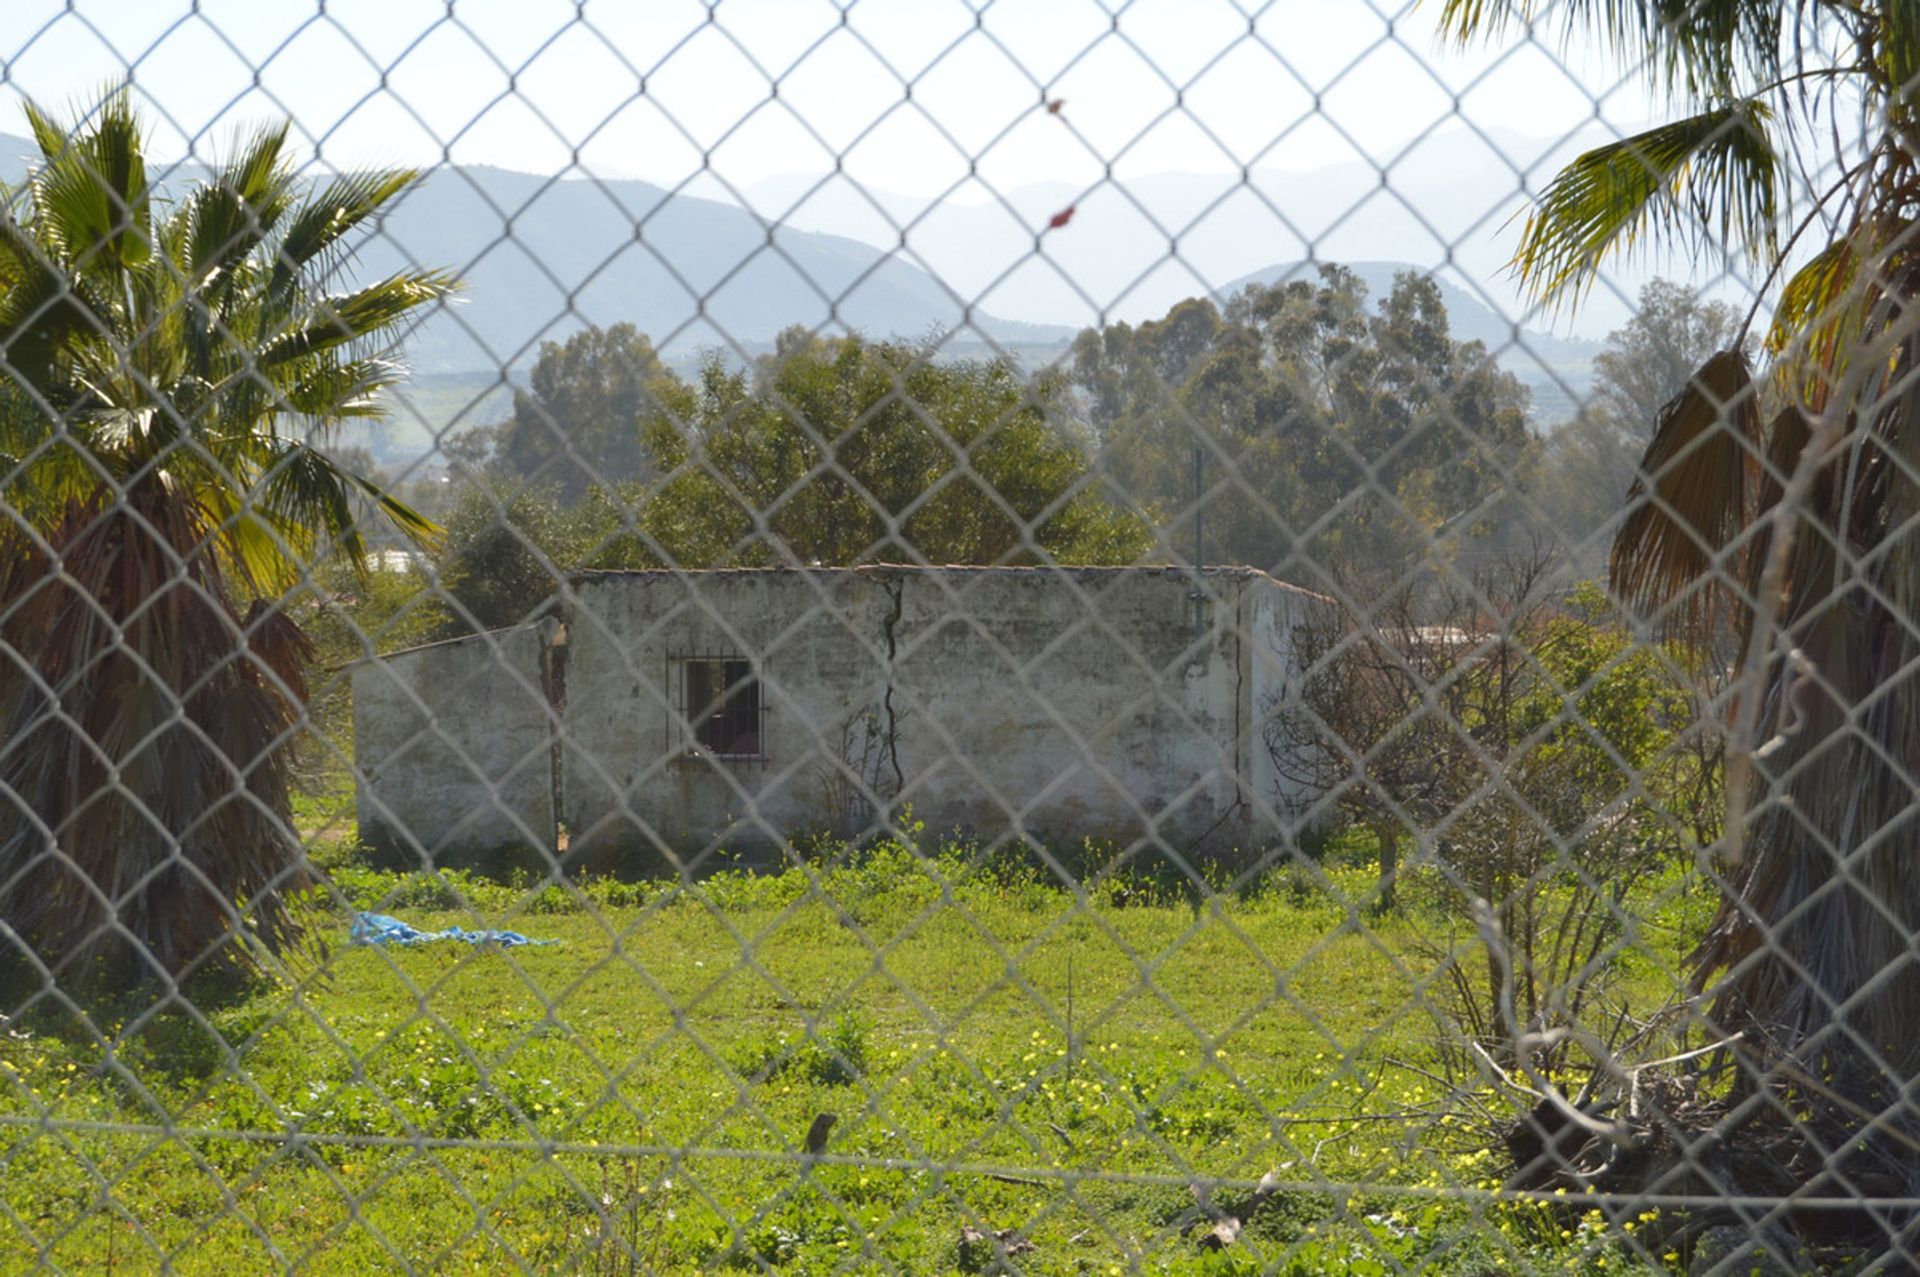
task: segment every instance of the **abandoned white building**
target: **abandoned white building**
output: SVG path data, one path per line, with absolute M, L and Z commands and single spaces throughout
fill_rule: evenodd
M 1262 720 L 1298 676 L 1292 638 L 1314 596 L 1252 569 L 871 567 L 848 569 L 588 572 L 569 579 L 558 620 L 405 651 L 360 663 L 352 673 L 361 836 L 414 858 L 553 847 L 563 822 L 568 863 L 667 867 L 715 849 L 756 852 L 811 831 L 856 835 L 910 818 L 936 838 L 1141 841 L 1206 856 L 1287 840 L 1306 800 L 1280 776 L 1263 746 Z

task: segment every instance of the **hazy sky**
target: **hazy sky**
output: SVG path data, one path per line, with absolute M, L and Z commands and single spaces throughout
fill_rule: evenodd
M 1169 173 L 1214 175 L 1209 182 L 1158 184 L 1159 192 L 1226 190 L 1243 169 L 1282 173 L 1364 163 L 1381 170 L 1381 199 L 1360 199 L 1308 249 L 1289 243 L 1199 244 L 1207 229 L 1195 222 L 1178 250 L 1190 260 L 1220 258 L 1222 278 L 1293 256 L 1372 257 L 1460 267 L 1492 304 L 1529 323 L 1601 334 L 1623 318 L 1641 279 L 1658 269 L 1722 294 L 1742 292 L 1711 260 L 1619 263 L 1578 313 L 1534 313 L 1503 278 L 1516 229 L 1509 219 L 1574 150 L 1666 114 L 1642 80 L 1610 58 L 1517 31 L 1504 45 L 1463 50 L 1437 37 L 1431 0 L 541 0 L 0 0 L 0 131 L 24 131 L 9 97 L 66 107 L 129 75 L 155 124 L 154 150 L 164 156 L 221 154 L 236 125 L 287 115 L 303 144 L 329 166 L 488 164 L 532 172 L 637 177 L 695 195 L 740 199 L 765 215 L 898 248 L 891 223 L 857 198 L 794 204 L 835 167 L 863 189 L 983 205 L 1018 187 L 1054 181 L 1085 192 L 1111 174 L 1126 205 L 1128 180 Z M 967 275 L 965 243 L 912 259 L 942 277 Z M 1136 257 L 1167 257 L 1175 246 L 1150 220 Z M 1313 196 L 1268 179 L 1262 199 L 1311 204 Z M 1073 316 L 1003 298 L 1026 318 L 1082 323 Z M 1162 227 L 1188 224 L 1145 204 Z M 1339 189 L 1364 181 L 1364 170 L 1348 169 Z
M 844 170 L 876 189 L 936 195 L 974 171 L 995 186 L 1161 171 L 1231 172 L 1243 166 L 1296 169 L 1363 157 L 1382 162 L 1434 127 L 1477 127 L 1550 140 L 1597 118 L 1630 127 L 1650 115 L 1644 90 L 1601 61 L 1516 38 L 1506 49 L 1461 52 L 1435 39 L 1431 5 L 1304 0 L 1242 5 L 1226 0 L 980 0 L 718 0 L 324 0 L 5 0 L 0 36 L 6 90 L 62 105 L 129 71 L 161 122 L 156 141 L 163 154 L 216 148 L 234 122 L 285 113 L 330 164 L 477 162 L 552 173 L 578 161 L 600 172 L 677 184 L 704 168 L 738 186 L 784 173 Z M 1058 118 L 1043 110 L 1044 99 L 1064 99 Z

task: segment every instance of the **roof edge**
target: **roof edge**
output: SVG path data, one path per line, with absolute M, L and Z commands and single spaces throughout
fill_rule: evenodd
M 712 568 L 577 569 L 566 574 L 566 582 L 583 584 L 623 578 L 700 580 L 734 576 L 850 576 L 884 576 L 908 573 L 919 575 L 941 574 L 964 575 L 1128 575 L 1243 579 L 1263 581 L 1282 589 L 1318 599 L 1321 595 L 1251 565 L 1211 564 L 1197 568 L 1175 564 L 1084 565 L 1064 564 L 1004 565 L 881 563 L 853 565 L 767 566 Z

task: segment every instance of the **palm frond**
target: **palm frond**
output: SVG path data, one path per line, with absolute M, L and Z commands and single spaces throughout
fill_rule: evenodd
M 400 532 L 419 548 L 430 551 L 438 549 L 444 541 L 445 533 L 442 527 L 374 482 L 358 474 L 343 470 L 347 478 L 361 490 Z
M 365 553 L 364 541 L 355 517 L 351 494 L 354 486 L 346 474 L 319 450 L 300 443 L 286 443 L 279 448 L 262 480 L 258 496 L 253 502 L 285 524 L 306 529 L 309 535 L 326 536 L 357 562 Z
M 1709 360 L 1664 408 L 1629 495 L 1630 509 L 1612 545 L 1610 571 L 1616 593 L 1671 630 L 1696 635 L 1714 621 L 1731 585 L 1742 578 L 1739 566 L 1726 560 L 1751 511 L 1762 443 L 1757 392 L 1743 354 L 1723 351 Z
M 246 505 L 267 513 L 277 526 L 294 529 L 304 551 L 315 533 L 327 537 L 358 566 L 365 554 L 364 537 L 352 497 L 360 494 L 400 532 L 422 548 L 436 547 L 443 532 L 437 524 L 370 480 L 341 465 L 325 453 L 302 442 L 284 440 L 272 448 L 258 493 Z
M 288 588 L 296 581 L 315 540 L 310 530 L 286 523 L 255 503 L 251 495 L 226 484 L 207 485 L 197 498 L 214 535 L 227 574 L 237 583 L 258 595 Z
M 377 357 L 341 361 L 317 358 L 312 368 L 290 367 L 291 376 L 279 395 L 286 410 L 324 423 L 351 418 L 380 418 L 387 411 L 378 391 L 402 382 L 406 368 L 395 360 Z
M 1557 175 L 1529 214 L 1513 264 L 1535 296 L 1548 300 L 1590 285 L 1604 259 L 1614 252 L 1631 249 L 1644 232 L 1669 243 L 1685 240 L 1729 248 L 1737 242 L 1756 254 L 1772 251 L 1779 218 L 1780 160 L 1769 130 L 1771 113 L 1763 103 L 1743 99 L 1585 152 Z
M 1920 9 L 1908 0 L 1898 0 L 1880 7 L 1880 24 L 1877 61 L 1885 82 L 1891 87 L 1896 107 L 1911 107 L 1920 96 Z
M 1504 35 L 1516 28 L 1530 30 L 1544 21 L 1556 21 L 1569 41 L 1578 33 L 1589 34 L 1632 66 L 1644 67 L 1662 86 L 1698 94 L 1725 95 L 1742 75 L 1756 76 L 1762 83 L 1778 78 L 1769 72 L 1778 65 L 1789 7 L 1774 0 L 1443 0 L 1438 25 L 1444 34 L 1462 42 Z
M 289 126 L 284 123 L 260 130 L 244 140 L 214 182 L 196 188 L 176 216 L 186 228 L 184 275 L 189 289 L 209 284 L 245 258 L 270 234 L 293 202 L 292 174 L 283 161 Z
M 30 236 L 4 217 L 0 217 L 0 260 L 7 261 L 8 286 L 0 290 L 0 372 L 36 388 L 57 406 L 66 404 L 58 368 L 74 343 L 112 330 L 111 306 L 89 282 L 70 278 L 51 263 Z
M 78 275 L 110 278 L 146 260 L 152 243 L 151 193 L 146 174 L 143 136 L 126 91 L 111 93 L 87 119 L 85 129 L 69 129 L 38 108 L 27 108 L 35 138 L 46 160 L 28 181 L 41 243 Z
M 450 275 L 437 272 L 420 272 L 395 275 L 353 293 L 324 299 L 315 304 L 315 313 L 303 326 L 274 340 L 261 351 L 256 361 L 259 369 L 266 370 L 350 343 L 385 335 L 420 306 L 452 294 L 457 285 Z
M 269 293 L 278 298 L 302 272 L 419 179 L 417 170 L 380 170 L 338 175 L 308 199 L 288 223 L 277 250 L 269 286 Z
M 1887 291 L 1890 244 L 1899 240 L 1876 222 L 1868 220 L 1828 245 L 1792 274 L 1783 289 L 1765 340 L 1766 351 L 1774 357 L 1774 377 L 1782 393 L 1818 413 L 1866 340 L 1867 330 Z

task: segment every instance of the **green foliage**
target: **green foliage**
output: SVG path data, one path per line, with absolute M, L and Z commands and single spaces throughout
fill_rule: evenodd
M 1031 381 L 1005 360 L 937 361 L 935 345 L 784 334 L 776 353 L 741 371 L 712 360 L 691 388 L 652 361 L 643 336 L 617 329 L 545 348 L 534 381 L 539 401 L 507 426 L 488 481 L 464 491 L 449 514 L 442 577 L 450 598 L 449 633 L 516 624 L 551 608 L 565 574 L 576 569 L 918 562 L 979 564 L 1054 561 L 1097 564 L 1134 562 L 1152 547 L 1147 524 L 1108 501 L 1067 418 L 1063 387 L 1055 378 Z M 531 442 L 579 421 L 586 435 L 566 463 L 601 475 L 605 483 L 570 482 L 553 474 L 567 467 L 528 459 Z M 593 457 L 614 434 L 630 459 L 600 471 Z M 640 365 L 647 371 L 643 390 L 619 380 Z
M 1067 371 L 1029 377 L 1005 360 L 940 360 L 937 345 L 783 333 L 773 353 L 742 369 L 712 359 L 689 386 L 660 366 L 645 338 L 629 329 L 583 332 L 562 346 L 548 344 L 489 467 L 494 483 L 464 495 L 452 513 L 444 576 L 458 607 L 482 627 L 514 623 L 550 605 L 564 572 L 578 568 L 759 566 L 887 561 L 943 563 L 1131 563 L 1153 553 L 1155 532 L 1182 537 L 1191 502 L 1189 451 L 1197 439 L 1208 456 L 1211 493 L 1204 502 L 1209 556 L 1306 576 L 1333 562 L 1398 568 L 1426 553 L 1502 536 L 1517 515 L 1505 494 L 1533 465 L 1524 389 L 1476 344 L 1453 342 L 1436 285 L 1405 275 L 1374 314 L 1356 277 L 1329 267 L 1321 282 L 1248 289 L 1221 313 L 1208 301 L 1183 302 L 1159 322 L 1082 333 Z
M 1778 284 L 1764 345 L 1772 364 L 1757 378 L 1740 348 L 1716 352 L 1660 414 L 1611 554 L 1615 591 L 1667 631 L 1696 636 L 1717 629 L 1739 660 L 1729 731 L 1724 906 L 1697 951 L 1696 989 L 1718 981 L 1710 1019 L 1717 1033 L 1755 1043 L 1746 1081 L 1769 1096 L 1776 1127 L 1823 1148 L 1843 1148 L 1908 1192 L 1920 1186 L 1915 1161 L 1863 1118 L 1900 1104 L 1920 1075 L 1920 975 L 1909 959 L 1920 903 L 1908 840 L 1883 836 L 1911 819 L 1916 683 L 1887 673 L 1882 636 L 1911 626 L 1920 589 L 1904 542 L 1915 508 L 1912 483 L 1893 479 L 1915 430 L 1915 195 L 1920 159 L 1913 145 L 1920 32 L 1910 0 L 1853 3 L 1647 0 L 1543 6 L 1524 0 L 1447 0 L 1441 21 L 1463 40 L 1492 35 L 1521 20 L 1627 50 L 1670 90 L 1680 118 L 1578 157 L 1550 182 L 1523 232 L 1514 265 L 1540 295 L 1575 295 L 1603 264 L 1643 239 L 1721 253 L 1732 271 L 1760 281 L 1757 314 Z M 1780 187 L 1789 172 L 1813 185 L 1790 201 Z M 1749 1127 L 1741 1136 L 1764 1148 L 1772 1135 Z M 1827 127 L 1841 117 L 1861 122 L 1852 131 Z
M 1041 557 L 1069 563 L 1124 563 L 1138 558 L 1150 545 L 1144 525 L 1107 502 L 1064 418 L 1061 384 L 1047 377 L 1031 381 L 1003 359 L 935 362 L 935 346 L 849 338 L 821 340 L 796 331 L 783 335 L 777 353 L 750 374 L 711 363 L 702 371 L 694 419 L 687 429 L 656 425 L 651 448 L 665 480 L 630 496 L 638 537 L 602 558 L 668 561 L 690 566 L 777 563 L 847 564 L 877 561 L 983 564 L 1032 562 Z
M 1772 136 L 1773 113 L 1763 101 L 1741 99 L 1717 103 L 1696 115 L 1667 123 L 1581 154 L 1552 180 L 1529 216 L 1515 260 L 1521 274 L 1542 298 L 1577 292 L 1592 284 L 1604 260 L 1644 236 L 1693 248 L 1745 246 L 1759 260 L 1772 258 L 1785 168 Z
M 1656 278 L 1644 286 L 1635 299 L 1633 316 L 1607 337 L 1604 349 L 1594 358 L 1594 383 L 1589 410 L 1609 421 L 1633 443 L 1636 454 L 1651 437 L 1661 410 L 1717 351 L 1734 349 L 1742 343 L 1741 314 L 1726 302 L 1708 301 L 1682 284 Z
M 1700 707 L 1668 654 L 1639 645 L 1620 626 L 1607 624 L 1610 609 L 1597 587 L 1583 586 L 1570 601 L 1573 616 L 1549 608 L 1523 611 L 1509 631 L 1466 656 L 1446 697 L 1448 716 L 1460 724 L 1471 750 L 1452 754 L 1459 773 L 1445 791 L 1455 815 L 1439 845 L 1439 861 L 1458 904 L 1448 943 L 1473 962 L 1455 968 L 1456 1014 L 1488 1049 L 1511 1051 L 1513 1035 L 1586 1023 L 1599 999 L 1620 981 L 1618 955 L 1631 949 L 1635 922 L 1626 901 L 1633 882 L 1660 879 L 1691 864 L 1718 779 L 1717 753 L 1698 750 Z M 1485 918 L 1468 922 L 1475 900 L 1488 902 Z M 1500 1009 L 1510 997 L 1512 1020 Z
M 497 473 L 522 485 L 555 490 L 564 504 L 578 502 L 592 486 L 613 487 L 645 478 L 654 470 L 643 423 L 683 421 L 691 409 L 691 392 L 660 360 L 648 337 L 627 322 L 605 329 L 590 326 L 561 343 L 542 342 L 527 389 L 514 391 L 512 416 L 497 430 L 493 466 Z
M 1298 903 L 1287 894 L 1106 904 L 1051 886 L 1036 898 L 977 867 L 979 849 L 933 846 L 921 857 L 843 848 L 779 873 L 660 883 L 615 902 L 612 883 L 583 886 L 571 907 L 531 916 L 540 885 L 509 886 L 456 875 L 334 874 L 356 905 L 396 907 L 419 926 L 513 926 L 563 943 L 509 954 L 449 946 L 389 951 L 347 947 L 336 916 L 333 955 L 286 986 L 254 986 L 223 1000 L 187 987 L 206 1022 L 176 1011 L 131 1030 L 148 999 L 89 1009 L 97 1035 L 48 1002 L 0 1032 L 0 1109 L 69 1124 L 51 1141 L 34 1125 L 0 1129 L 0 1253 L 16 1253 L 24 1220 L 58 1266 L 88 1272 L 141 1251 L 131 1217 L 183 1273 L 251 1270 L 297 1251 L 317 1270 L 538 1268 L 543 1271 L 640 1271 L 941 1272 L 957 1266 L 962 1226 L 1017 1229 L 1037 1247 L 1015 1259 L 1022 1272 L 1628 1272 L 1633 1254 L 1624 1228 L 1549 1204 L 1493 1200 L 1500 1172 L 1466 1103 L 1435 1088 L 1428 1028 L 1405 980 L 1420 959 L 1409 924 L 1359 921 L 1369 870 L 1335 870 Z M 1227 1179 L 1218 1196 L 1236 1201 L 1269 1169 L 1289 1182 L 1228 1251 L 1210 1255 L 1180 1229 L 1192 1180 Z M 125 1212 L 106 1210 L 87 1167 L 125 1158 L 143 1168 L 109 1187 Z M 839 1117 L 818 1163 L 799 1157 L 805 1132 L 826 1111 Z M 1648 947 L 1649 983 L 1671 978 L 1675 953 Z M 243 1212 L 224 1201 L 208 1170 L 245 1187 Z M 182 1137 L 157 1141 L 145 1130 L 159 1106 Z M 864 894 L 852 924 L 840 902 L 857 885 Z
M 1320 280 L 1248 287 L 1221 311 L 1204 299 L 1182 302 L 1159 321 L 1084 331 L 1074 343 L 1069 375 L 1100 450 L 1102 473 L 1169 524 L 1165 535 L 1184 539 L 1193 504 L 1191 453 L 1198 446 L 1204 456 L 1204 534 L 1209 558 L 1258 566 L 1310 583 L 1331 569 L 1400 572 L 1423 555 L 1442 556 L 1463 543 L 1498 535 L 1513 513 L 1502 501 L 1514 478 L 1528 473 L 1532 443 L 1525 426 L 1526 391 L 1477 344 L 1453 342 L 1438 288 L 1432 281 L 1404 273 L 1376 312 L 1369 310 L 1364 286 L 1350 271 L 1323 266 Z
M 1635 2 L 1583 3 L 1552 14 L 1568 28 L 1585 27 L 1605 47 L 1640 67 L 1664 89 L 1702 94 L 1726 90 L 1739 75 L 1760 75 L 1778 69 L 1786 24 L 1797 6 L 1741 0 L 1639 0 Z M 1536 0 L 1444 0 L 1440 14 L 1441 29 L 1463 41 L 1500 37 L 1515 26 L 1538 21 L 1541 7 Z
M 506 627 L 537 619 L 552 609 L 563 574 L 588 562 L 617 525 L 617 515 L 597 490 L 581 505 L 565 506 L 554 487 L 525 487 L 498 479 L 464 488 L 446 517 L 447 538 L 439 566 L 439 581 L 446 598 L 439 634 L 447 636 Z
M 1409 599 L 1377 601 L 1364 617 L 1330 608 L 1301 634 L 1303 657 L 1315 671 L 1295 696 L 1273 705 L 1267 744 L 1278 772 L 1321 792 L 1352 825 L 1335 843 L 1367 830 L 1383 861 L 1379 905 L 1394 902 L 1396 846 L 1401 837 L 1429 842 L 1428 866 L 1410 876 L 1441 925 L 1428 951 L 1447 976 L 1447 1033 L 1465 1035 L 1495 1053 L 1510 1052 L 1517 1036 L 1586 1023 L 1592 1003 L 1619 984 L 1637 924 L 1625 901 L 1635 881 L 1672 880 L 1715 835 L 1720 776 L 1718 741 L 1688 676 L 1694 654 L 1640 645 L 1617 621 L 1603 592 L 1589 583 L 1562 597 L 1550 589 L 1547 557 L 1483 568 L 1457 596 L 1424 609 Z
M 149 185 L 142 127 L 126 91 L 116 91 L 67 124 L 29 107 L 40 158 L 24 190 L 0 199 L 0 477 L 0 502 L 16 515 L 0 526 L 0 741 L 0 919 L 43 960 L 82 967 L 111 954 L 124 976 L 171 975 L 205 962 L 239 963 L 285 949 L 298 934 L 281 894 L 298 876 L 299 850 L 289 827 L 290 750 L 303 703 L 310 643 L 280 599 L 311 562 L 337 549 L 359 564 L 366 514 L 419 541 L 433 535 L 430 522 L 317 447 L 341 421 L 380 416 L 377 393 L 402 375 L 386 353 L 403 321 L 453 288 L 445 275 L 411 271 L 329 295 L 322 287 L 346 261 L 360 228 L 414 180 L 410 172 L 343 174 L 306 188 L 288 156 L 285 124 L 242 135 L 213 176 L 170 204 Z
M 784 1077 L 797 1077 L 822 1087 L 847 1087 L 867 1074 L 872 1021 L 853 1007 L 846 1007 L 829 1023 L 809 1030 L 795 1042 L 785 1034 L 749 1045 L 735 1053 L 733 1062 L 741 1073 L 761 1081 Z

